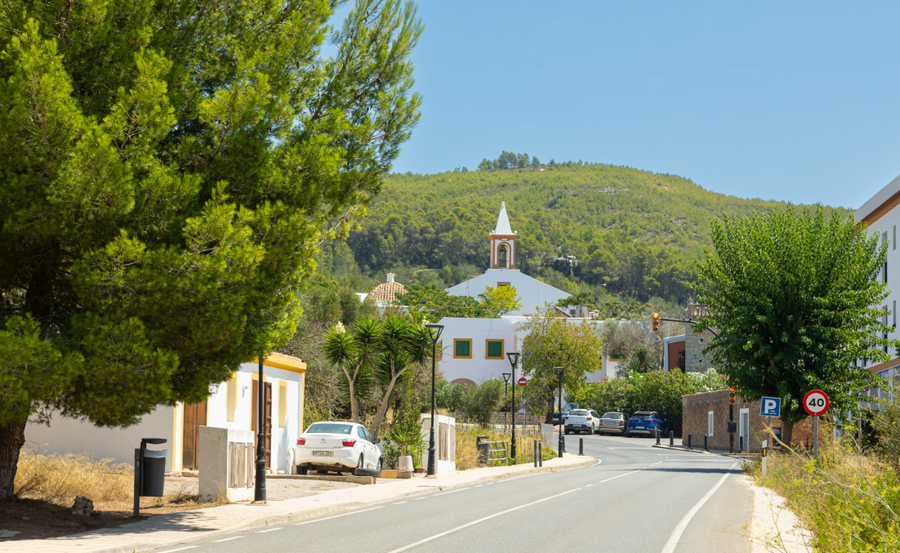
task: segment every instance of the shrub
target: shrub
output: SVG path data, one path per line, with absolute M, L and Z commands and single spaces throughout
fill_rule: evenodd
M 460 405 L 462 414 L 472 422 L 485 426 L 490 424 L 493 414 L 498 411 L 502 399 L 504 388 L 504 382 L 494 379 L 483 382 L 480 386 L 466 386 Z
M 22 449 L 14 485 L 14 493 L 20 498 L 37 499 L 65 506 L 70 506 L 76 495 L 83 495 L 97 501 L 114 501 L 131 499 L 133 492 L 133 468 L 126 464 L 116 464 L 107 459 L 96 461 L 84 455 L 38 455 Z
M 881 410 L 875 412 L 872 418 L 872 424 L 877 442 L 876 450 L 883 460 L 891 466 L 894 471 L 900 472 L 900 397 L 895 392 L 892 399 L 884 403 Z

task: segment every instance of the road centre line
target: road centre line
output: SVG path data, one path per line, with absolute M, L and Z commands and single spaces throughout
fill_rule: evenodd
M 182 551 L 190 549 L 196 548 L 199 546 L 186 546 L 184 547 L 167 550 L 159 553 L 173 553 L 178 551 Z
M 398 502 L 392 504 L 394 505 L 401 505 L 407 503 L 407 501 L 402 501 Z
M 580 487 L 522 505 L 505 510 L 459 526 L 405 546 L 394 550 L 388 553 L 399 553 L 429 542 L 466 528 L 509 513 L 553 499 L 581 490 L 584 487 Z
M 690 511 L 685 515 L 673 531 L 661 552 L 662 553 L 674 553 L 675 550 L 686 528 L 692 519 L 700 509 L 724 483 L 730 473 L 722 476 L 720 479 L 698 503 L 694 505 Z M 737 466 L 737 462 L 733 462 L 729 469 L 730 470 Z
M 353 511 L 346 513 L 335 515 L 328 517 L 317 519 L 300 523 L 294 524 L 294 526 L 301 526 L 309 524 L 342 517 L 365 512 L 384 508 L 384 506 L 379 506 L 361 510 Z
M 282 530 L 284 528 L 282 527 L 277 527 L 275 528 L 268 529 L 266 530 L 259 531 L 256 533 L 265 533 Z
M 226 538 L 218 540 L 214 540 L 213 543 L 219 543 L 240 539 L 241 539 L 245 536 L 234 536 L 232 537 Z

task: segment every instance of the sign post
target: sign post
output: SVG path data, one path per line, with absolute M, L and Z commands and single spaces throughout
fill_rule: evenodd
M 813 431 L 814 457 L 818 458 L 818 417 L 826 412 L 830 404 L 829 398 L 825 392 L 817 389 L 808 392 L 804 395 L 803 402 L 803 407 L 808 414 L 813 417 Z
M 767 417 L 767 427 L 771 430 L 771 417 L 780 417 L 781 398 L 773 397 L 766 397 L 761 397 L 760 412 L 760 416 Z M 773 443 L 773 447 L 775 447 L 776 443 Z

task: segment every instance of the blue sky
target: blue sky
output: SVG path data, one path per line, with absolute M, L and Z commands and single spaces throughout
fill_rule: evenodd
M 542 161 L 580 159 L 684 176 L 709 190 L 736 196 L 857 207 L 900 173 L 900 41 L 896 37 L 900 3 L 800 2 L 643 2 L 494 0 L 419 0 L 418 7 L 426 29 L 414 55 L 416 88 L 423 96 L 422 118 L 393 167 L 398 172 L 434 173 L 464 166 L 474 169 L 482 158 L 496 158 L 502 150 L 529 153 Z

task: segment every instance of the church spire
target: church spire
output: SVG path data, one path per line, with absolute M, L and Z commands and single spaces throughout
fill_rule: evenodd
M 502 202 L 496 226 L 489 237 L 491 246 L 491 268 L 508 269 L 516 269 L 516 243 L 517 233 L 511 230 L 511 228 L 505 206 L 505 202 Z

